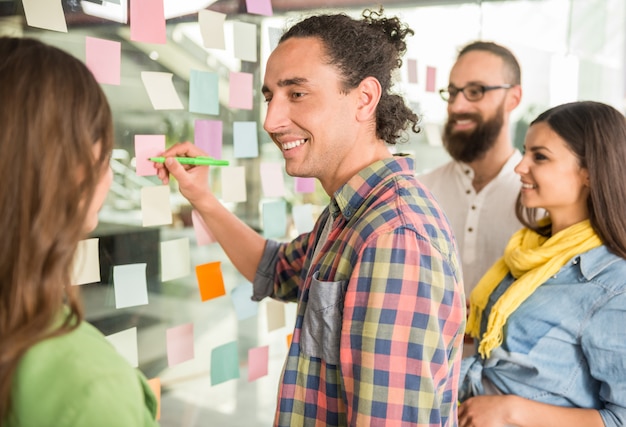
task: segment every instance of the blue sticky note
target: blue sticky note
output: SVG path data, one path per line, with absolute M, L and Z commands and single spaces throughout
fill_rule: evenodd
M 122 308 L 148 304 L 148 298 L 146 274 L 146 270 L 147 264 L 143 263 L 138 264 L 120 265 L 113 267 L 113 274 L 115 293 L 116 308 Z
M 253 293 L 253 288 L 251 283 L 245 283 L 234 288 L 231 292 L 231 298 L 233 302 L 238 320 L 243 320 L 257 315 L 258 311 L 258 303 L 250 299 Z
M 257 126 L 257 122 L 233 122 L 234 154 L 234 158 L 255 158 L 259 156 Z
M 237 342 L 231 342 L 215 348 L 211 352 L 211 365 L 210 369 L 211 377 L 211 386 L 216 385 L 232 379 L 240 378 Z
M 263 232 L 264 237 L 269 238 L 280 238 L 286 236 L 287 216 L 287 208 L 285 200 L 276 200 L 278 201 L 265 202 L 262 206 Z
M 218 75 L 215 73 L 201 71 L 192 69 L 190 72 L 189 99 L 189 111 L 195 113 L 217 115 L 219 114 L 218 81 Z

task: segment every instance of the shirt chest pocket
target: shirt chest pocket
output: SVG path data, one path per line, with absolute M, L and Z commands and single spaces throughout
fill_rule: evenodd
M 347 281 L 341 281 L 327 282 L 318 280 L 318 272 L 314 272 L 309 290 L 308 301 L 303 320 L 300 344 L 302 352 L 307 356 L 323 359 L 327 364 L 338 365 L 344 295 L 344 291 Z

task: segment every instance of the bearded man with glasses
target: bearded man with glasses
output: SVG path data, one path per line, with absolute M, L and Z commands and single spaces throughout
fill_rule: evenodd
M 522 94 L 520 65 L 510 50 L 493 42 L 476 41 L 462 48 L 451 70 L 448 87 L 440 90 L 441 98 L 447 102 L 448 117 L 443 134 L 443 143 L 452 160 L 448 163 L 419 177 L 439 201 L 451 224 L 459 245 L 463 269 L 465 292 L 468 299 L 472 290 L 485 272 L 502 255 L 506 244 L 513 233 L 522 227 L 515 214 L 515 202 L 522 184 L 512 168 L 522 159 L 521 153 L 512 144 L 509 126 L 511 112 L 519 105 Z M 466 345 L 466 353 L 474 351 L 471 345 Z

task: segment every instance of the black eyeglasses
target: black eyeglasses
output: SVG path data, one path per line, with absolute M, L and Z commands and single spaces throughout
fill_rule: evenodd
M 471 83 L 461 88 L 450 85 L 446 88 L 439 90 L 439 94 L 444 101 L 449 102 L 453 101 L 460 91 L 464 96 L 469 102 L 476 102 L 483 98 L 485 92 L 498 89 L 508 89 L 514 86 L 510 84 L 488 86 Z

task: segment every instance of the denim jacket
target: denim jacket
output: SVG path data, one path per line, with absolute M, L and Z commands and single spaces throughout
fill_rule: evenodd
M 610 253 L 604 245 L 573 258 L 529 297 L 509 318 L 505 326 L 503 344 L 493 351 L 488 359 L 483 360 L 477 355 L 463 360 L 461 372 L 460 401 L 484 393 L 482 378 L 486 378 L 505 394 L 513 394 L 536 401 L 559 406 L 598 409 L 606 427 L 626 426 L 626 260 Z M 486 320 L 493 304 L 514 281 L 509 273 L 492 294 L 483 316 L 481 333 L 485 331 Z

